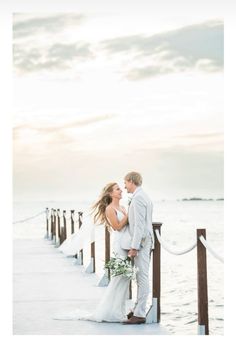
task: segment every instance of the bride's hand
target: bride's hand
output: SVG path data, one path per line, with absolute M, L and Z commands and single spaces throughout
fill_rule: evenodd
M 133 258 L 131 257 L 136 257 L 138 255 L 138 251 L 135 249 L 130 249 L 128 253 L 128 257 Z
M 126 225 L 128 222 L 128 215 L 127 213 L 124 217 L 126 220 Z

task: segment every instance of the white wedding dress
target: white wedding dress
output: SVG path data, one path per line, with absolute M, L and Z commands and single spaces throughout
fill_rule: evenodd
M 129 289 L 129 284 L 130 280 L 126 277 L 119 275 L 120 276 L 111 277 L 111 281 L 107 287 L 103 296 L 93 313 L 89 313 L 84 310 L 80 309 L 75 310 L 70 313 L 64 314 L 60 314 L 52 318 L 58 320 L 88 320 L 98 322 L 121 322 L 127 320 L 126 301 L 128 299 Z M 111 237 L 113 239 L 112 244 L 112 250 L 114 255 L 121 258 L 127 258 L 127 251 L 122 249 L 120 243 L 122 232 L 125 228 L 121 231 L 117 231 L 113 230 Z M 123 218 L 124 214 L 120 211 L 116 210 L 117 212 L 117 217 L 119 221 Z M 69 242 L 66 246 L 66 252 L 73 252 L 70 249 Z M 73 245 L 73 250 L 75 247 L 74 242 Z
M 73 256 L 79 252 L 79 250 L 81 250 L 85 244 L 91 241 L 91 236 L 92 236 L 95 229 L 95 226 L 89 213 L 85 213 L 83 216 L 83 221 L 81 226 L 79 230 L 67 238 L 58 248 L 58 250 L 67 256 Z

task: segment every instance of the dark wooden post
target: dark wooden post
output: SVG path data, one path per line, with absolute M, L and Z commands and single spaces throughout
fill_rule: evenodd
M 53 234 L 54 244 L 56 244 L 56 209 L 53 209 Z
M 132 300 L 132 278 L 129 283 L 129 299 Z M 134 258 L 131 258 L 132 266 L 134 266 Z
M 82 218 L 83 212 L 78 212 L 79 228 L 80 228 L 82 224 Z
M 78 215 L 78 220 L 79 230 L 82 224 L 82 218 L 83 212 L 80 212 L 79 210 Z M 83 249 L 80 249 L 79 254 L 79 264 L 82 265 L 83 265 Z M 75 258 L 78 258 L 78 256 L 76 253 Z
M 71 234 L 75 233 L 74 232 L 74 210 L 71 210 Z
M 49 210 L 50 209 L 46 208 L 46 237 L 48 240 L 49 236 Z
M 62 225 L 60 228 L 60 246 L 62 244 L 65 239 L 64 228 Z
M 160 321 L 161 311 L 160 313 L 161 308 L 160 304 L 161 286 L 161 246 L 159 242 L 156 237 L 155 230 L 158 230 L 159 234 L 161 234 L 161 229 L 162 223 L 157 222 L 153 222 L 154 240 L 153 261 L 153 297 L 154 301 L 156 298 L 157 302 L 157 323 L 161 322 Z
M 197 277 L 198 283 L 198 334 L 209 335 L 208 311 L 208 300 L 207 279 L 207 266 L 206 249 L 200 240 L 200 236 L 202 236 L 206 239 L 206 229 L 197 229 L 197 263 L 198 279 Z
M 104 228 L 105 232 L 104 231 L 105 237 L 104 243 L 105 257 L 105 264 L 109 262 L 110 258 L 110 235 L 109 226 L 105 224 Z M 109 284 L 110 278 L 110 270 L 109 268 L 105 268 L 105 271 L 102 278 L 101 279 L 98 284 L 98 286 L 106 286 Z
M 95 259 L 95 247 L 94 228 L 92 228 L 91 237 L 91 245 L 90 243 L 91 250 L 90 248 L 91 252 L 91 257 L 90 262 L 88 266 L 85 271 L 85 272 L 90 273 L 95 273 L 96 267 L 95 269 L 96 264 Z
M 91 260 L 93 264 L 93 271 L 92 271 L 94 274 L 95 270 L 95 242 L 94 240 L 91 244 Z
M 57 222 L 58 236 L 58 240 L 61 245 L 61 232 L 60 227 L 61 229 L 60 224 L 60 209 L 57 209 Z
M 129 299 L 132 300 L 132 280 L 130 280 L 129 285 Z
M 63 210 L 63 236 L 62 241 L 63 243 L 65 239 L 66 241 L 67 236 L 66 223 L 66 210 Z
M 50 218 L 51 216 L 50 227 L 50 232 L 51 236 L 50 239 L 53 240 L 53 210 L 51 207 L 51 211 Z
M 110 259 L 110 235 L 109 228 L 106 224 L 105 227 L 105 263 L 107 263 Z M 110 280 L 110 269 L 107 269 L 108 271 L 107 275 L 109 280 Z

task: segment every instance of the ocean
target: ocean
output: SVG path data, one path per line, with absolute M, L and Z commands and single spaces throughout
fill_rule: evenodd
M 161 323 L 171 334 L 182 335 L 192 335 L 197 334 L 197 262 L 196 248 L 190 252 L 183 255 L 172 255 L 162 247 L 161 256 Z M 193 201 L 163 201 L 154 201 L 154 210 L 153 221 L 162 222 L 161 236 L 163 240 L 174 250 L 183 250 L 189 247 L 196 239 L 196 228 L 206 228 L 206 238 L 210 245 L 220 256 L 224 257 L 224 202 L 220 200 L 203 201 L 199 200 Z M 224 273 L 223 264 L 208 252 L 207 257 L 209 329 L 211 335 L 224 335 Z M 58 209 L 66 210 L 69 218 L 71 208 L 76 211 L 86 211 L 90 205 L 88 202 L 46 201 L 34 201 L 30 202 L 14 202 L 13 211 L 13 221 L 25 220 L 43 211 L 46 207 Z M 38 238 L 44 237 L 46 233 L 46 218 L 44 213 L 27 221 L 13 224 L 13 239 Z M 104 256 L 104 229 L 99 227 L 95 234 L 96 242 L 96 272 L 99 276 L 103 276 Z M 84 265 L 88 264 L 90 257 L 90 245 L 84 249 Z M 70 223 L 68 219 L 68 235 L 70 235 Z

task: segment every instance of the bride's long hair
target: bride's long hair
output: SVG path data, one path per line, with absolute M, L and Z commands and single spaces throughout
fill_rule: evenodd
M 98 200 L 92 207 L 92 213 L 94 213 L 94 223 L 102 225 L 103 224 L 110 226 L 105 214 L 106 208 L 112 201 L 112 199 L 111 194 L 115 185 L 117 185 L 116 181 L 111 183 L 109 183 L 104 187 Z

